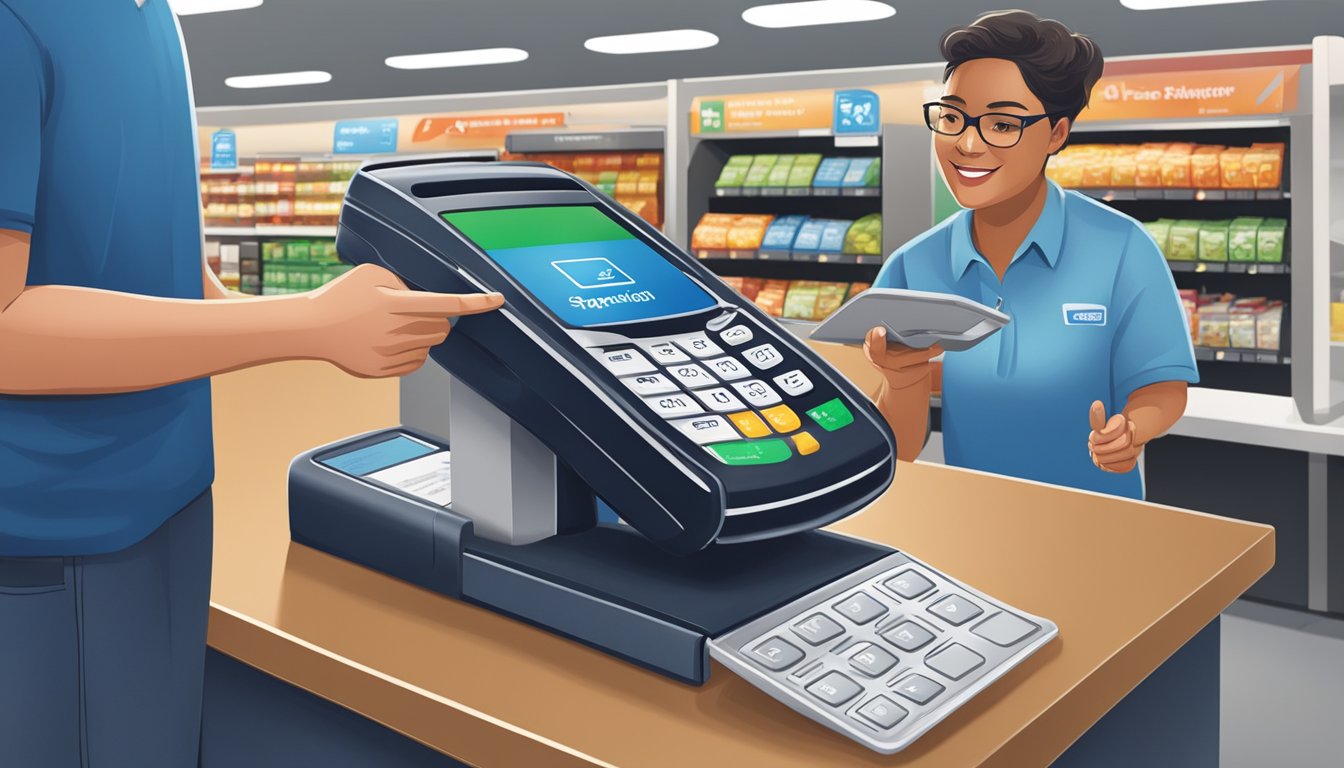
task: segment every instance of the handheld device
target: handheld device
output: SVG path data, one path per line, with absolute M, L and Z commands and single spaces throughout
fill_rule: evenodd
M 901 289 L 874 288 L 865 291 L 847 302 L 811 333 L 810 338 L 817 341 L 850 344 L 862 344 L 867 333 L 874 327 L 885 327 L 890 340 L 915 348 L 924 348 L 940 343 L 946 351 L 962 351 L 973 347 L 1011 322 L 1011 318 L 996 307 L 991 308 L 957 295 Z

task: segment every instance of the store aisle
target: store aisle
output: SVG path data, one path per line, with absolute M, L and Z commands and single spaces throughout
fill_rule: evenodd
M 1262 768 L 1266 766 L 1292 766 L 1296 768 L 1327 768 L 1344 764 L 1344 620 L 1330 619 L 1309 613 L 1238 601 L 1224 613 L 1222 629 L 1221 768 Z

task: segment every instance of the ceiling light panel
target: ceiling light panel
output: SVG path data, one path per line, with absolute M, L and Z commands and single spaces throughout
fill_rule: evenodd
M 332 78 L 330 73 L 323 71 L 300 71 L 292 72 L 228 77 L 225 81 L 226 86 L 239 89 L 248 89 L 319 84 L 330 82 Z
M 516 48 L 489 48 L 446 52 L 393 56 L 385 60 L 386 65 L 394 69 L 411 70 L 479 66 L 519 62 L 528 59 L 529 55 L 527 51 Z
M 874 21 L 888 18 L 896 14 L 896 9 L 887 3 L 870 0 L 810 0 L 806 2 L 789 2 L 755 6 L 744 11 L 742 15 L 743 20 L 756 26 L 768 28 L 783 28 Z
M 661 31 L 590 38 L 585 43 L 585 48 L 592 51 L 609 54 L 635 54 L 705 49 L 717 45 L 720 40 L 717 36 L 707 31 L 691 29 Z
M 1119 0 L 1123 6 L 1132 10 L 1157 10 L 1214 5 L 1254 2 L 1262 2 L 1268 0 Z
M 169 0 L 170 7 L 177 15 L 182 16 L 251 9 L 262 5 L 263 0 Z

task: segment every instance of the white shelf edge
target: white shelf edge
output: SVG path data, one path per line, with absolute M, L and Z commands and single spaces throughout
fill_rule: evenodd
M 248 236 L 269 237 L 312 237 L 335 238 L 337 234 L 337 226 L 296 226 L 274 225 L 260 225 L 253 227 L 204 227 L 205 236 L 228 237 Z
M 1121 131 L 1191 130 L 1254 128 L 1278 128 L 1290 126 L 1290 118 L 1287 114 L 1262 117 L 1220 117 L 1149 119 L 1098 121 L 1081 120 L 1071 128 L 1071 132 L 1078 133 Z
M 1191 387 L 1185 414 L 1171 430 L 1169 434 L 1290 450 L 1344 456 L 1344 419 L 1318 425 L 1302 422 L 1292 397 L 1238 392 Z

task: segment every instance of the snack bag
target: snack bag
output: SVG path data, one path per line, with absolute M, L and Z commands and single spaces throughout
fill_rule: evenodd
M 1198 189 L 1216 189 L 1222 186 L 1219 159 L 1225 148 L 1221 146 L 1204 145 L 1197 147 L 1190 157 L 1190 175 L 1191 185 Z
M 851 162 L 850 158 L 828 157 L 821 161 L 815 174 L 812 183 L 812 187 L 840 187 L 847 173 Z
M 851 220 L 830 220 L 826 224 L 821 236 L 818 250 L 823 254 L 837 255 L 841 253 L 846 240 L 846 235 L 855 222 Z
M 869 186 L 865 182 L 868 176 L 869 170 L 876 162 L 876 158 L 852 158 L 848 169 L 842 180 L 841 186 L 846 187 L 860 187 Z
M 1111 185 L 1120 188 L 1134 187 L 1138 185 L 1136 181 L 1138 148 L 1131 146 L 1119 146 L 1112 158 L 1111 167 Z
M 861 184 L 865 187 L 873 188 L 880 187 L 881 183 L 881 159 L 876 157 L 866 170 Z
M 792 248 L 795 259 L 814 260 L 816 255 L 820 250 L 821 239 L 826 227 L 827 220 L 821 219 L 809 219 L 799 229 Z
M 774 219 L 772 215 L 753 215 L 740 215 L 728 230 L 727 237 L 729 251 L 755 251 L 759 249 L 767 229 Z
M 1213 348 L 1225 348 L 1229 346 L 1230 322 L 1230 317 L 1227 304 L 1220 303 L 1201 308 L 1199 314 L 1200 341 L 1198 345 Z
M 1229 261 L 1238 262 L 1252 262 L 1256 260 L 1256 245 L 1258 229 L 1263 220 L 1258 217 L 1239 217 L 1231 222 L 1229 232 L 1228 253 Z
M 786 185 L 792 168 L 795 161 L 795 155 L 781 155 L 771 169 L 766 179 L 765 186 L 772 187 L 782 187 Z
M 742 186 L 750 188 L 764 186 L 774 165 L 778 159 L 778 155 L 756 155 L 743 181 Z
M 1243 349 L 1255 349 L 1257 345 L 1257 325 L 1258 313 L 1238 313 L 1230 315 L 1229 324 L 1229 343 L 1232 348 Z
M 1256 331 L 1257 341 L 1256 345 L 1260 350 L 1279 351 L 1281 346 L 1282 306 L 1278 306 L 1267 310 L 1257 317 L 1257 327 Z
M 1165 259 L 1167 252 L 1167 245 L 1170 233 L 1174 220 L 1168 219 L 1161 219 L 1151 222 L 1144 222 L 1143 225 L 1156 242 L 1159 249 L 1163 254 Z
M 1287 223 L 1286 219 L 1267 218 L 1260 225 L 1257 232 L 1257 261 L 1264 263 L 1282 263 L 1284 259 Z
M 790 251 L 799 229 L 809 218 L 801 215 L 790 215 L 777 218 L 767 230 L 761 245 L 761 250 L 786 252 Z
M 818 321 L 824 320 L 843 304 L 849 286 L 845 283 L 829 282 L 819 283 L 819 291 L 814 315 L 811 319 Z
M 1187 188 L 1191 186 L 1190 160 L 1193 150 L 1193 146 L 1189 144 L 1178 143 L 1169 145 L 1159 161 L 1160 168 L 1161 186 L 1168 188 Z
M 1200 221 L 1180 220 L 1173 223 L 1169 231 L 1165 253 L 1167 260 L 1172 261 L 1194 261 L 1198 259 L 1199 245 Z
M 1152 188 L 1162 186 L 1161 164 L 1165 153 L 1166 145 L 1147 143 L 1141 146 L 1136 156 L 1136 167 L 1135 186 L 1142 188 Z
M 736 214 L 706 213 L 694 229 L 692 235 L 692 250 L 723 250 L 728 248 L 728 231 L 736 218 Z
M 715 185 L 717 187 L 741 187 L 748 171 L 754 162 L 754 155 L 735 155 L 730 157 L 723 168 Z
M 848 254 L 881 256 L 882 219 L 881 214 L 874 213 L 865 216 L 857 220 L 847 233 L 843 247 L 843 252 Z
M 812 185 L 813 179 L 822 160 L 822 156 L 818 154 L 805 154 L 796 156 L 785 185 L 791 187 L 807 187 Z
M 1082 156 L 1081 186 L 1090 188 L 1101 187 L 1107 187 L 1112 185 L 1112 167 L 1111 163 L 1112 151 L 1110 147 L 1096 146 L 1092 152 Z
M 820 292 L 820 284 L 814 281 L 799 280 L 793 282 L 787 292 L 783 304 L 782 317 L 789 319 L 811 320 L 816 312 L 816 307 Z
M 1192 289 L 1183 289 L 1178 291 L 1186 318 L 1189 333 L 1193 344 L 1199 344 L 1199 326 L 1197 309 L 1198 305 L 1198 292 Z
M 1198 256 L 1200 261 L 1221 262 L 1228 262 L 1229 221 L 1206 221 L 1201 223 L 1198 239 Z
M 1284 143 L 1257 143 L 1251 146 L 1259 151 L 1260 160 L 1251 184 L 1260 189 L 1280 189 L 1281 183 L 1284 149 Z

